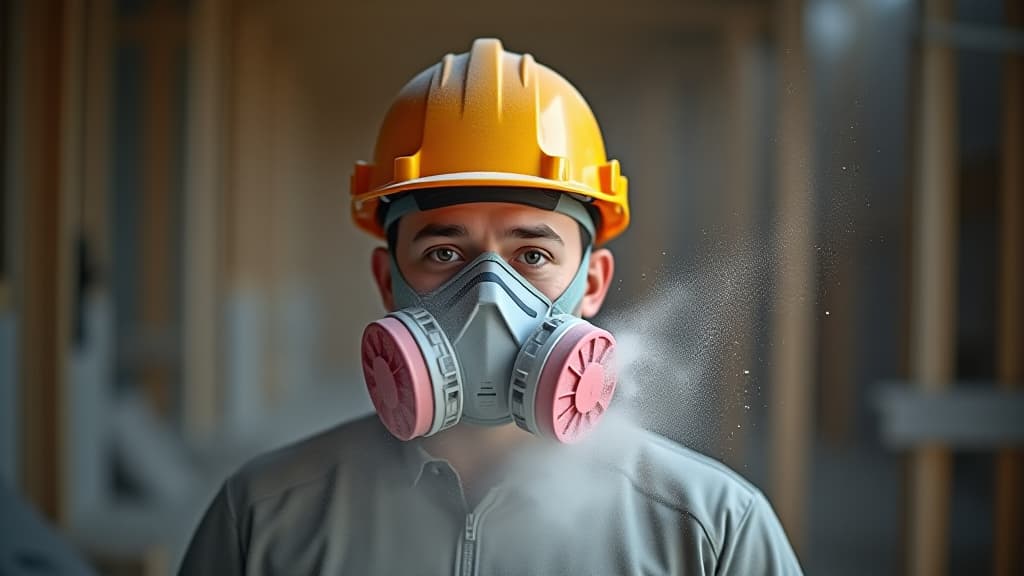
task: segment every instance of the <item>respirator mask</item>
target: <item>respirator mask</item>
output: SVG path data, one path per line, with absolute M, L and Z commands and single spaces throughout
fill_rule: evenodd
M 407 284 L 392 257 L 392 287 L 396 310 L 366 327 L 362 341 L 362 366 L 369 394 L 382 423 L 397 439 L 406 440 L 435 434 L 462 421 L 478 425 L 501 425 L 513 420 L 521 429 L 566 443 L 582 438 L 607 410 L 617 382 L 610 363 L 615 341 L 612 335 L 573 314 L 585 293 L 590 248 L 586 245 L 581 264 L 568 288 L 553 302 L 494 252 L 483 253 L 431 293 L 418 294 Z M 593 223 L 579 202 L 566 197 L 557 203 L 557 211 L 570 214 L 593 234 Z M 388 221 L 393 222 L 413 207 L 390 211 Z

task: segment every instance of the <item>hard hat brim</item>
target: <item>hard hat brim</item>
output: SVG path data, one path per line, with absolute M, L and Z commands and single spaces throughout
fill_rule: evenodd
M 421 177 L 384 186 L 368 193 L 366 198 L 384 197 L 412 190 L 428 188 L 470 186 L 492 186 L 496 187 L 509 186 L 544 189 L 577 194 L 582 196 L 581 200 L 585 202 L 595 198 L 595 190 L 581 183 L 559 181 L 528 175 L 498 172 L 462 172 Z
M 363 229 L 380 238 L 384 238 L 384 231 L 376 217 L 376 206 L 382 199 L 406 192 L 434 188 L 450 188 L 463 186 L 486 187 L 521 187 L 556 191 L 570 194 L 584 203 L 592 203 L 597 207 L 603 221 L 601 228 L 606 232 L 595 239 L 597 244 L 602 244 L 618 234 L 628 225 L 629 215 L 618 199 L 611 195 L 603 193 L 583 183 L 555 180 L 528 175 L 502 172 L 482 172 L 461 172 L 426 176 L 385 185 L 353 197 L 355 222 Z

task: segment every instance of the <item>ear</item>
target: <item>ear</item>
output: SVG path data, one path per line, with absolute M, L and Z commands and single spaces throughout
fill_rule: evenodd
M 394 304 L 392 287 L 391 260 L 390 252 L 385 247 L 376 247 L 372 253 L 371 258 L 371 266 L 372 274 L 376 283 L 385 309 L 389 312 L 394 311 Z
M 614 257 L 610 250 L 601 248 L 593 251 L 590 258 L 587 276 L 587 287 L 580 306 L 581 317 L 590 318 L 598 313 L 610 287 L 614 272 Z

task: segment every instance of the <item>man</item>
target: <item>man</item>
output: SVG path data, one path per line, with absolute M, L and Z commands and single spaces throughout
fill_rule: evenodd
M 372 272 L 389 315 L 365 328 L 362 353 L 364 376 L 378 415 L 339 427 L 251 462 L 223 485 L 197 531 L 181 568 L 183 574 L 763 574 L 799 574 L 800 567 L 769 504 L 759 491 L 722 465 L 611 416 L 600 423 L 614 393 L 613 336 L 583 320 L 598 313 L 613 277 L 613 255 L 601 246 L 628 226 L 627 184 L 616 161 L 607 159 L 598 125 L 585 101 L 567 81 L 529 56 L 505 52 L 497 40 L 485 39 L 419 74 L 401 90 L 382 124 L 373 164 L 358 164 L 352 178 L 353 215 L 357 225 L 388 242 L 372 254 Z

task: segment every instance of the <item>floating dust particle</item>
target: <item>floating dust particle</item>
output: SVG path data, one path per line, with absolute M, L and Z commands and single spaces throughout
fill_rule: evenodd
M 527 475 L 531 488 L 548 512 L 516 537 L 539 540 L 560 538 L 577 530 L 580 517 L 616 522 L 615 499 L 606 496 L 620 489 L 619 478 L 608 482 L 587 463 L 597 461 L 636 462 L 650 446 L 648 430 L 715 457 L 733 449 L 731 442 L 745 432 L 735 419 L 736 413 L 748 415 L 752 405 L 763 403 L 756 378 L 751 373 L 763 372 L 761 365 L 750 365 L 765 319 L 758 312 L 772 292 L 774 257 L 763 249 L 763 238 L 726 238 L 700 253 L 701 262 L 677 257 L 665 260 L 662 268 L 643 271 L 641 297 L 604 311 L 596 323 L 610 330 L 617 342 L 613 360 L 618 384 L 610 410 L 586 439 L 569 447 L 543 443 L 516 470 Z
M 542 454 L 519 469 L 526 474 L 546 512 L 513 537 L 545 543 L 579 531 L 578 519 L 585 517 L 592 521 L 619 522 L 612 495 L 622 486 L 604 480 L 586 460 L 611 460 L 634 463 L 650 445 L 646 429 L 721 459 L 740 444 L 733 444 L 746 435 L 756 434 L 760 423 L 752 405 L 769 407 L 760 389 L 772 343 L 764 326 L 777 302 L 799 300 L 809 307 L 815 299 L 814 286 L 800 287 L 780 296 L 774 284 L 787 267 L 774 253 L 787 234 L 767 240 L 763 237 L 717 239 L 713 230 L 701 229 L 702 241 L 717 243 L 711 248 L 688 253 L 683 251 L 673 252 L 673 258 L 659 259 L 660 267 L 644 269 L 641 283 L 633 282 L 636 298 L 606 309 L 595 323 L 609 330 L 618 340 L 614 360 L 619 382 L 611 408 L 588 439 L 571 447 L 545 445 Z M 827 261 L 835 255 L 828 249 L 817 254 Z M 647 483 L 646 475 L 636 481 Z
M 705 261 L 677 260 L 640 276 L 649 282 L 641 300 L 605 312 L 600 323 L 615 335 L 617 342 L 615 359 L 618 383 L 612 410 L 620 412 L 632 425 L 659 433 L 692 448 L 713 453 L 729 448 L 722 445 L 731 414 L 749 404 L 751 390 L 734 387 L 737 377 L 751 382 L 751 367 L 740 364 L 747 362 L 764 319 L 755 312 L 770 293 L 774 258 L 763 247 L 762 239 L 728 238 L 702 253 Z

